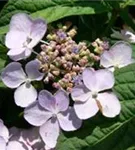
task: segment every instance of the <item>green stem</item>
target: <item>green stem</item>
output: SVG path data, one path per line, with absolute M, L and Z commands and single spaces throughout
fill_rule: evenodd
M 110 21 L 106 29 L 105 30 L 104 35 L 107 35 L 110 29 L 111 29 L 117 18 L 118 14 L 116 11 L 113 11 L 112 14 Z

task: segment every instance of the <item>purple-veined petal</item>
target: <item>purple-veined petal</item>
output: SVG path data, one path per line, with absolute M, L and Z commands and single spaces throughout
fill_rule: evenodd
M 39 103 L 41 106 L 49 111 L 54 112 L 55 108 L 56 101 L 54 97 L 51 93 L 46 90 L 42 90 L 39 94 L 38 99 Z
M 101 56 L 100 61 L 100 65 L 106 68 L 112 67 L 113 65 L 113 55 L 109 52 L 111 51 L 104 51 L 102 55 Z
M 69 105 L 69 95 L 65 92 L 67 91 L 62 90 L 58 90 L 55 94 L 54 96 L 56 101 L 55 108 L 59 111 L 63 111 L 67 110 L 67 109 Z
M 0 136 L 0 150 L 6 150 L 6 142 L 2 136 Z
M 26 33 L 27 35 L 30 34 L 31 30 L 31 28 L 33 21 L 32 20 L 27 14 L 23 13 L 20 13 L 13 15 L 10 22 L 10 26 L 9 27 L 11 31 L 18 31 Z
M 120 42 L 116 42 L 116 44 L 115 44 L 111 47 L 109 51 L 110 51 L 113 56 L 113 57 L 117 59 L 117 58 L 121 58 L 123 61 L 127 59 L 131 59 L 132 55 L 132 49 L 130 45 L 126 42 L 122 41 L 118 41 Z
M 76 130 L 81 127 L 82 122 L 77 116 L 73 108 L 69 107 L 66 111 L 59 113 L 57 116 L 60 126 L 64 131 L 72 131 Z
M 29 62 L 28 62 L 25 67 L 25 70 L 27 74 L 29 79 L 34 80 L 38 80 L 36 81 L 42 80 L 42 79 L 44 75 L 44 73 L 39 72 L 40 66 L 39 61 L 38 60 L 34 60 Z
M 5 44 L 8 48 L 18 51 L 15 53 L 19 53 L 17 54 L 21 53 L 20 50 L 21 52 L 21 48 L 23 48 L 23 44 L 24 44 L 27 38 L 27 37 L 26 33 L 25 33 L 21 31 L 15 30 L 17 31 L 10 30 L 12 31 L 9 31 L 6 35 Z
M 90 91 L 85 87 L 87 86 L 81 85 L 77 85 L 79 86 L 75 86 L 72 90 L 71 95 L 73 100 L 76 101 L 82 101 L 83 102 L 88 100 L 89 98 L 90 96 L 91 98 L 91 94 Z
M 48 147 L 53 148 L 56 146 L 57 141 L 59 134 L 60 130 L 58 122 L 56 119 L 57 118 L 53 118 L 49 120 L 41 126 L 39 132 L 43 140 Z
M 22 68 L 20 63 L 16 62 L 11 62 L 13 63 L 8 64 L 8 66 L 6 66 L 6 67 L 3 71 L 1 75 L 2 80 L 6 86 L 10 87 L 11 88 L 16 88 L 26 80 L 26 76 Z
M 45 21 L 41 19 L 38 19 L 34 20 L 32 25 L 31 28 L 31 32 L 30 36 L 32 39 L 33 40 L 29 43 L 28 47 L 31 48 L 32 48 L 38 44 L 43 37 L 47 29 L 47 25 Z
M 31 124 L 35 126 L 40 126 L 44 124 L 52 115 L 51 112 L 48 111 L 42 108 L 38 103 L 39 102 L 36 102 L 32 104 L 26 108 L 25 109 L 24 114 L 24 118 Z
M 82 74 L 83 78 L 84 85 L 90 90 L 93 90 L 95 88 L 93 86 L 97 85 L 96 84 L 95 70 L 94 70 L 91 68 L 86 68 L 83 72 Z
M 23 53 L 24 51 L 25 53 L 25 48 L 17 48 L 19 49 L 15 48 L 17 49 L 10 49 L 7 54 L 7 55 L 12 57 L 13 56 L 19 55 Z
M 122 67 L 128 65 L 130 63 L 134 63 L 130 60 L 132 60 L 132 50 L 129 44 L 125 42 L 121 41 L 118 42 L 112 46 L 108 52 L 106 51 L 107 52 L 103 52 L 102 56 L 101 54 L 100 64 L 106 68 L 111 67 L 109 66 Z M 107 60 L 108 55 L 111 55 L 111 59 L 110 56 Z
M 5 142 L 8 142 L 9 136 L 9 132 L 6 126 L 4 125 L 2 120 L 0 120 L 0 137 L 4 138 Z
M 96 112 L 97 113 L 99 109 L 95 100 L 95 98 L 94 100 L 91 96 L 91 98 L 88 98 L 90 99 L 84 102 L 75 102 L 74 107 L 76 113 L 79 118 L 84 120 L 94 116 L 95 114 L 96 116 Z
M 25 58 L 29 57 L 31 54 L 33 50 L 33 49 L 26 48 L 25 51 Z
M 120 68 L 126 66 L 130 64 L 135 63 L 135 59 L 128 59 L 130 60 L 127 59 L 121 63 L 118 67 Z M 123 58 L 123 60 L 124 60 L 124 59 Z
M 101 111 L 104 116 L 112 118 L 113 117 L 114 117 L 120 113 L 121 107 L 120 103 L 118 99 L 114 93 L 110 93 L 106 92 L 104 93 L 102 93 L 98 94 L 97 100 L 98 100 L 101 106 Z
M 92 92 L 97 92 L 112 88 L 114 84 L 114 76 L 112 72 L 107 70 L 108 69 L 102 69 L 95 71 L 90 68 L 86 68 L 83 72 L 83 79 L 84 83 L 88 89 L 89 88 Z
M 35 100 L 36 102 L 37 96 L 37 92 L 35 88 L 29 83 L 25 83 L 21 85 L 19 86 L 21 87 L 19 87 L 15 90 L 14 97 L 16 105 L 20 106 L 21 107 L 26 107 L 33 103 Z
M 31 54 L 33 52 L 31 50 L 26 48 L 23 52 L 17 55 L 11 56 L 13 55 L 9 56 L 12 60 L 17 61 L 28 58 Z
M 99 69 L 101 70 L 97 70 L 95 74 L 96 78 L 96 84 L 95 88 L 97 92 L 109 89 L 113 87 L 115 82 L 114 76 L 112 72 L 106 69 Z

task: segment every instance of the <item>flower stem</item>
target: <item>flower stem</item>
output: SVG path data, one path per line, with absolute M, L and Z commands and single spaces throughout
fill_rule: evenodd
M 45 41 L 41 40 L 40 41 L 40 42 L 45 44 L 48 45 L 49 45 L 49 43 Z

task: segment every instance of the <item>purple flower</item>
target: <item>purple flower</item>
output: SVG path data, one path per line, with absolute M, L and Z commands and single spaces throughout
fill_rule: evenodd
M 26 75 L 20 63 L 16 62 L 9 63 L 3 71 L 1 75 L 2 80 L 6 86 L 8 86 L 10 88 L 18 88 L 15 91 L 14 96 L 15 102 L 18 106 L 25 107 L 26 107 L 36 100 L 37 96 L 37 92 L 36 90 L 31 84 L 32 81 L 38 81 L 43 79 L 44 74 L 39 72 L 39 62 L 37 60 L 33 60 L 33 61 L 28 62 L 25 67 Z
M 83 83 L 83 81 L 82 74 L 78 74 L 77 76 L 73 77 L 72 81 L 76 87 L 77 84 L 78 85 L 82 85 Z
M 57 34 L 60 39 L 63 40 L 67 37 L 66 33 L 62 31 L 58 31 Z
M 46 150 L 45 145 L 41 138 L 40 137 L 39 132 L 39 128 L 23 129 L 19 129 L 15 127 L 13 127 L 9 130 L 10 134 L 10 138 L 7 144 L 7 149 L 5 150 Z
M 96 71 L 94 69 L 90 68 L 86 68 L 82 73 L 83 79 L 84 84 L 82 85 L 77 86 L 72 89 L 72 93 L 71 94 L 74 101 L 75 101 L 74 108 L 77 115 L 80 119 L 87 119 L 93 116 L 100 110 L 103 115 L 107 117 L 114 117 L 120 113 L 120 110 L 121 108 L 119 100 L 117 98 L 114 93 L 110 92 L 105 92 L 103 91 L 112 88 L 114 84 L 114 78 L 113 73 L 105 69 L 103 69 Z
M 75 45 L 72 49 L 72 52 L 76 54 L 78 54 L 79 50 L 80 49 L 76 46 Z
M 27 58 L 28 57 L 31 55 L 33 47 L 36 46 L 43 37 L 46 31 L 47 27 L 46 23 L 41 19 L 32 20 L 27 14 L 23 13 L 17 13 L 19 14 L 15 14 L 11 19 L 9 27 L 9 32 L 7 33 L 5 42 L 6 46 L 10 49 L 7 54 L 8 56 L 9 54 L 10 58 L 16 61 Z
M 0 150 L 51 150 L 50 148 L 45 145 L 39 134 L 39 128 L 24 129 L 19 129 L 15 127 L 13 127 L 8 130 L 6 126 L 4 125 L 2 120 L 0 120 Z
M 0 120 L 0 150 L 6 150 L 6 143 L 8 142 L 9 136 L 9 132 L 6 126 L 4 125 L 2 120 Z
M 64 130 L 65 131 L 72 131 L 77 129 L 80 128 L 82 122 L 81 121 L 76 115 L 73 109 L 74 108 L 69 107 L 69 98 L 66 92 L 62 90 L 57 91 L 57 93 L 53 96 L 52 94 L 45 90 L 42 90 L 39 94 L 38 101 L 33 104 L 25 109 L 24 114 L 24 118 L 31 124 L 35 126 L 40 126 L 39 132 L 43 140 L 48 147 L 53 148 L 56 146 L 58 135 L 59 137 L 60 132 L 60 128 Z
M 134 60 L 132 58 L 132 50 L 129 44 L 125 42 L 121 41 L 119 42 L 116 43 L 116 44 L 111 47 L 109 51 L 104 51 L 102 55 L 101 56 L 100 61 L 100 65 L 104 67 L 110 69 L 108 70 L 114 71 L 115 68 L 120 68 L 128 65 L 134 62 Z

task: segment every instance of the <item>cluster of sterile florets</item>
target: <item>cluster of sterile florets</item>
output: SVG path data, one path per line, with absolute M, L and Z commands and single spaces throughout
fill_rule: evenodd
M 13 128 L 8 131 L 8 130 L 0 119 L 0 150 L 43 150 L 54 149 L 61 131 L 73 131 L 78 129 L 82 126 L 82 121 L 94 116 L 99 111 L 106 117 L 112 118 L 120 114 L 121 107 L 120 102 L 112 89 L 115 83 L 115 80 L 113 72 L 116 68 L 120 68 L 128 65 L 134 62 L 132 58 L 132 50 L 129 44 L 122 41 L 118 42 L 111 47 L 110 48 L 108 42 L 104 42 L 99 39 L 97 39 L 92 43 L 93 49 L 90 49 L 85 42 L 79 42 L 78 44 L 72 39 L 78 31 L 74 27 L 70 29 L 70 24 L 66 25 L 56 30 L 53 29 L 47 36 L 48 42 L 41 40 L 43 37 L 47 29 L 47 24 L 41 19 L 32 20 L 27 14 L 20 13 L 13 16 L 11 20 L 5 43 L 9 50 L 7 54 L 14 62 L 9 63 L 3 70 L 0 77 L 6 86 L 14 90 L 14 99 L 17 106 L 24 107 L 24 117 L 26 121 L 36 127 L 29 130 L 25 130 Z M 53 86 L 57 89 L 55 94 L 51 89 L 47 91 L 47 87 L 51 80 Z M 35 52 L 34 47 L 40 42 L 42 42 L 41 48 L 41 52 Z M 26 63 L 27 59 L 32 53 L 36 54 L 35 59 Z M 42 83 L 43 86 L 39 88 L 34 85 L 38 82 Z M 23 65 L 17 61 L 26 59 L 25 60 Z M 70 106 L 70 101 L 73 100 L 72 106 Z M 95 70 L 93 65 L 97 65 Z
M 44 81 L 48 83 L 49 81 L 53 81 L 53 86 L 58 89 L 63 88 L 68 91 L 70 92 L 74 85 L 75 85 L 74 80 L 77 76 L 81 74 L 83 70 L 87 67 L 93 66 L 94 62 L 99 61 L 99 53 L 96 52 L 94 53 L 91 51 L 85 42 L 80 42 L 77 44 L 73 39 L 76 34 L 77 34 L 77 30 L 75 27 L 71 28 L 70 27 L 71 24 L 68 23 L 60 28 L 56 30 L 56 29 L 51 30 L 51 33 L 47 34 L 48 44 L 44 44 L 40 46 L 42 50 L 38 58 L 41 64 L 41 68 L 42 72 L 47 73 L 47 74 Z M 104 46 L 105 44 L 100 40 L 99 39 L 100 43 L 99 43 L 100 45 L 99 51 L 102 46 L 102 53 L 104 50 Z M 98 40 L 94 42 L 96 43 Z

